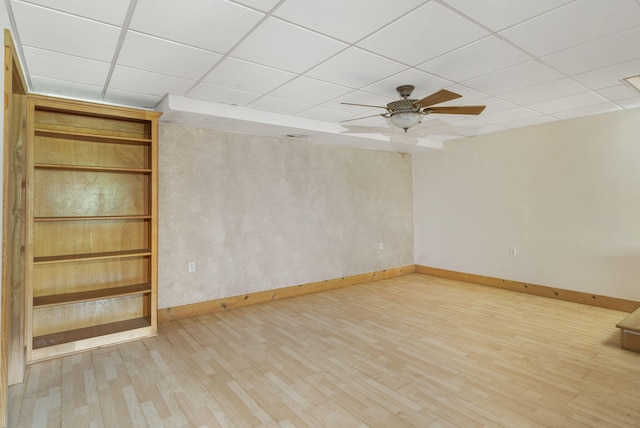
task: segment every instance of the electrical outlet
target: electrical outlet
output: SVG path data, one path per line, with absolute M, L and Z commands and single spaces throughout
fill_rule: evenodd
M 188 272 L 191 273 L 195 272 L 196 270 L 196 263 L 192 261 L 193 262 L 188 262 Z
M 379 250 L 384 250 L 384 244 L 383 242 L 379 242 Z
M 510 248 L 510 256 L 517 256 L 517 248 L 513 246 L 511 247 Z

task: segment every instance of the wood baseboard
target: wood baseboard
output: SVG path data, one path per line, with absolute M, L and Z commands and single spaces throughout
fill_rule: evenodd
M 449 279 L 526 293 L 551 298 L 594 306 L 626 312 L 633 312 L 640 307 L 640 302 L 593 294 L 522 282 L 448 270 L 419 265 L 415 265 L 415 271 L 419 273 Z
M 158 322 L 163 322 L 186 318 L 203 314 L 224 311 L 230 309 L 303 295 L 374 281 L 415 273 L 415 264 L 401 267 L 333 279 L 270 290 L 241 295 L 174 307 L 158 309 Z
M 158 309 L 158 322 L 163 322 L 181 319 L 204 314 L 218 312 L 241 307 L 344 287 L 357 284 L 396 277 L 413 273 L 418 273 L 432 276 L 499 288 L 535 295 L 616 310 L 631 313 L 640 308 L 640 302 L 605 296 L 503 279 L 418 265 L 410 265 L 401 267 L 299 285 L 235 296 L 180 306 Z

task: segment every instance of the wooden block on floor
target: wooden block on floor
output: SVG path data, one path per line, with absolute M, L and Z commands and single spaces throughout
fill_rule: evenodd
M 621 343 L 621 347 L 627 350 L 640 353 L 640 333 L 627 330 L 622 330 Z
M 640 353 L 640 308 L 626 317 L 615 326 L 621 329 L 621 347 L 624 349 Z

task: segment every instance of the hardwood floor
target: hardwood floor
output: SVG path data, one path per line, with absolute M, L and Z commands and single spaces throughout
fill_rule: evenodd
M 626 315 L 621 312 L 414 274 L 401 277 L 161 324 L 159 336 L 34 364 L 28 368 L 25 383 L 9 388 L 10 427 L 259 427 L 468 427 L 485 426 L 532 427 L 640 427 L 640 355 L 619 349 L 619 332 L 614 325 Z

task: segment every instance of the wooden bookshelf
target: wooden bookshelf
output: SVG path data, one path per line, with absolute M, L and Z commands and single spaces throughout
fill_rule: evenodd
M 157 333 L 157 123 L 158 113 L 40 96 L 30 96 L 28 104 L 27 247 L 27 353 L 30 361 L 66 354 Z

